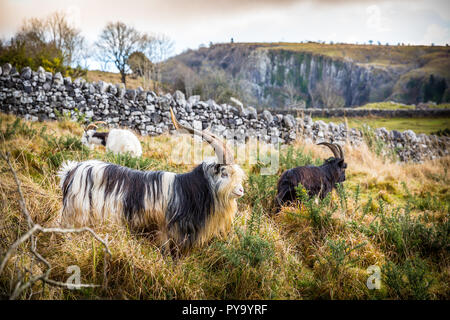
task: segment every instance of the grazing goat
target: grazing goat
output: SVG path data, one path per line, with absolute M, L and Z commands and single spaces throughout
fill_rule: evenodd
M 95 145 L 101 145 L 105 146 L 107 151 L 110 151 L 116 154 L 129 152 L 132 156 L 136 157 L 140 157 L 142 154 L 142 148 L 139 140 L 131 131 L 123 129 L 112 129 L 108 132 L 96 132 L 97 125 L 93 123 L 86 128 L 81 140 L 83 144 L 87 146 L 91 149 L 93 149 Z M 95 123 L 101 123 L 100 121 Z
M 336 184 L 345 181 L 345 170 L 347 165 L 344 161 L 344 155 L 341 147 L 337 144 L 333 144 L 322 142 L 317 145 L 324 145 L 330 148 L 333 153 L 334 157 L 327 159 L 323 165 L 319 166 L 302 166 L 290 169 L 289 169 L 282 174 L 278 182 L 277 203 L 280 206 L 289 201 L 293 201 L 297 200 L 295 188 L 301 183 L 308 192 L 309 197 L 317 195 L 322 199 L 334 188 Z
M 188 173 L 181 174 L 159 171 L 139 171 L 116 165 L 95 160 L 64 163 L 59 173 L 60 181 L 63 197 L 63 206 L 61 212 L 61 222 L 66 225 L 91 225 L 98 221 L 125 222 L 134 229 L 149 231 L 154 231 L 164 249 L 177 249 L 184 250 L 204 243 L 214 236 L 223 233 L 229 229 L 237 209 L 237 201 L 244 193 L 242 183 L 245 175 L 241 168 L 234 163 L 233 154 L 227 149 L 226 144 L 213 134 L 205 130 L 201 131 L 179 124 L 171 108 L 172 120 L 176 129 L 186 129 L 189 133 L 199 135 L 214 148 L 218 161 L 205 161 Z

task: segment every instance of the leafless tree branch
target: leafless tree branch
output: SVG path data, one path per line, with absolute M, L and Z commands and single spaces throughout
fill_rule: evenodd
M 49 278 L 52 266 L 36 249 L 36 241 L 37 243 L 36 233 L 40 232 L 43 233 L 82 233 L 87 232 L 104 246 L 105 250 L 104 261 L 104 278 L 103 287 L 106 288 L 107 284 L 107 267 L 111 253 L 108 246 L 107 241 L 98 236 L 90 227 L 76 228 L 46 228 L 34 223 L 26 206 L 25 199 L 21 190 L 21 185 L 16 173 L 11 164 L 8 153 L 6 154 L 0 153 L 0 155 L 7 163 L 14 177 L 17 187 L 17 191 L 20 197 L 19 202 L 22 213 L 26 219 L 29 227 L 28 231 L 21 236 L 9 247 L 0 264 L 0 274 L 2 273 L 8 261 L 19 246 L 30 239 L 31 241 L 30 250 L 34 257 L 46 266 L 45 272 L 39 275 L 33 275 L 31 270 L 27 271 L 32 275 L 26 282 L 22 284 L 23 277 L 20 272 L 18 281 L 9 299 L 16 299 L 23 291 L 32 286 L 36 282 L 41 281 L 45 284 L 66 288 L 70 288 L 75 287 L 79 288 L 94 287 L 99 287 L 99 285 L 91 284 L 80 284 L 74 285 L 53 280 Z

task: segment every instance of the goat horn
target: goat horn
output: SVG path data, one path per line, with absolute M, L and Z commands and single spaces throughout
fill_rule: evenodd
M 336 145 L 330 143 L 324 142 L 320 142 L 322 143 L 318 143 L 318 145 L 324 145 L 328 147 L 329 147 L 329 148 L 332 152 L 335 158 L 340 158 L 340 156 L 338 150 L 336 149 Z
M 340 158 L 343 159 L 344 159 L 344 154 L 342 148 L 339 144 L 335 144 L 335 145 L 338 149 L 340 154 Z
M 97 128 L 97 125 L 94 123 L 92 123 L 88 125 L 85 129 L 86 131 L 92 129 L 93 128 Z
M 92 123 L 87 126 L 85 130 L 87 131 L 88 130 L 92 128 L 96 128 L 96 129 L 98 128 L 98 124 L 103 124 L 107 125 L 107 123 L 103 121 L 96 121 Z
M 172 108 L 170 108 L 171 118 L 174 125 L 177 130 L 184 129 L 188 131 L 189 133 L 199 135 L 213 147 L 218 158 L 219 162 L 223 162 L 223 164 L 230 164 L 234 163 L 234 159 L 233 155 L 229 150 L 226 145 L 226 143 L 212 133 L 206 130 L 199 131 L 199 130 L 180 124 L 176 118 Z

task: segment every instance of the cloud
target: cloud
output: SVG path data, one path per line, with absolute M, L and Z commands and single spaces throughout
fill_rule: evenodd
M 432 43 L 444 44 L 445 43 L 450 43 L 450 32 L 449 28 L 440 26 L 436 24 L 432 24 L 427 27 L 425 34 L 423 38 L 422 43 L 428 45 Z
M 72 26 L 78 29 L 81 28 L 81 9 L 77 6 L 69 6 L 65 11 L 65 13 L 67 17 L 68 23 Z
M 389 31 L 390 29 L 387 25 L 388 21 L 386 17 L 382 16 L 381 8 L 377 5 L 371 5 L 366 8 L 366 13 L 368 16 L 366 22 L 367 27 L 376 31 L 379 32 Z
M 118 1 L 95 0 L 73 0 L 67 1 L 45 0 L 0 0 L 0 38 L 6 39 L 16 32 L 25 18 L 35 17 L 42 18 L 55 11 L 62 11 L 68 13 L 71 23 L 80 29 L 90 45 L 94 42 L 107 22 L 120 20 L 143 32 L 165 33 L 175 41 L 175 49 L 178 53 L 188 48 L 197 48 L 200 43 L 206 44 L 211 41 L 215 43 L 228 41 L 232 36 L 236 42 L 244 41 L 275 42 L 283 39 L 287 41 L 322 40 L 338 42 L 349 41 L 362 43 L 370 40 L 393 43 L 402 42 L 421 43 L 429 25 L 435 24 L 444 28 L 450 28 L 449 20 L 441 19 L 437 12 L 445 11 L 448 7 L 448 0 L 389 0 L 382 1 L 368 0 L 137 0 Z M 432 28 L 426 37 L 427 42 L 443 43 L 434 38 L 443 31 L 437 31 Z

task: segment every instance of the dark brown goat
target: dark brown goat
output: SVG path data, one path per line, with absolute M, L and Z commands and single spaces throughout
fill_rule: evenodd
M 337 185 L 335 184 L 345 181 L 345 170 L 347 165 L 344 161 L 344 155 L 342 149 L 339 145 L 323 142 L 317 145 L 324 145 L 330 148 L 333 153 L 334 157 L 327 159 L 323 165 L 319 166 L 302 166 L 290 169 L 289 169 L 282 174 L 278 182 L 277 203 L 280 206 L 289 201 L 296 201 L 296 192 L 295 188 L 301 183 L 306 190 L 307 190 L 310 197 L 318 195 L 322 199 Z

